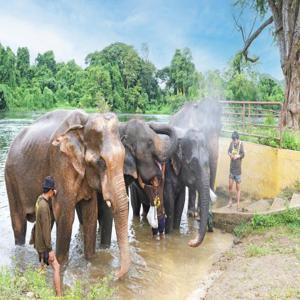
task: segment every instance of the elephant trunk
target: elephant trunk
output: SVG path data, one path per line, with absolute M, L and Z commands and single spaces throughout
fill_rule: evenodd
M 151 123 L 150 125 L 151 129 L 155 131 L 158 134 L 164 134 L 169 136 L 169 142 L 164 142 L 160 139 L 156 139 L 155 144 L 156 153 L 155 154 L 159 160 L 160 161 L 164 161 L 171 157 L 177 148 L 177 136 L 175 131 L 172 127 L 168 125 L 158 124 Z
M 200 218 L 198 232 L 196 238 L 190 241 L 189 244 L 192 247 L 198 247 L 202 242 L 205 236 L 207 229 L 208 216 L 209 212 L 210 195 L 210 191 L 209 172 L 208 168 L 203 168 L 201 171 L 201 178 L 198 184 L 197 189 L 199 193 L 200 197 Z
M 118 279 L 128 272 L 130 264 L 129 250 L 128 235 L 128 198 L 126 193 L 123 175 L 123 173 L 116 178 L 115 184 L 116 194 L 115 192 L 116 201 L 116 205 L 113 211 L 116 231 L 118 243 L 120 251 L 121 261 L 121 265 L 120 269 L 116 275 Z

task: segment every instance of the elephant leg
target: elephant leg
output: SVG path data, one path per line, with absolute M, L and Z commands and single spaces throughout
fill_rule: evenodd
M 180 191 L 177 197 L 176 198 L 175 202 L 174 217 L 174 229 L 179 229 L 181 221 L 181 218 L 184 206 L 185 200 L 185 187 L 183 187 Z
M 213 232 L 213 222 L 212 207 L 212 203 L 210 199 L 209 207 L 208 220 L 207 224 L 208 228 L 208 232 Z
M 149 211 L 150 207 L 150 205 L 143 203 L 142 202 L 143 212 L 142 214 L 145 219 Z
M 14 233 L 15 243 L 17 245 L 24 245 L 25 243 L 26 234 L 27 228 L 27 223 L 26 216 L 23 211 L 22 202 L 19 196 L 18 189 L 17 187 L 12 186 L 10 179 L 6 178 L 6 185 L 7 193 L 9 201 L 10 212 L 12 225 Z
M 11 217 L 15 240 L 15 244 L 18 245 L 24 245 L 25 243 L 27 227 L 27 223 L 26 216 L 20 213 L 16 214 L 15 214 Z
M 166 182 L 165 184 L 164 191 L 164 203 L 165 211 L 167 216 L 166 220 L 165 231 L 166 234 L 170 233 L 173 231 L 174 221 L 174 192 L 171 184 L 170 184 Z
M 217 133 L 215 133 L 209 140 L 209 146 L 208 144 L 209 153 L 209 157 L 210 177 L 210 187 L 214 192 L 215 186 L 215 181 L 216 177 L 218 160 L 219 150 L 219 137 Z
M 58 217 L 55 212 L 56 208 L 54 206 L 54 213 L 56 220 L 57 229 L 56 234 L 56 250 L 57 258 L 60 264 L 61 264 L 65 263 L 68 259 L 70 242 L 71 240 L 72 231 L 72 227 L 74 219 L 75 211 L 75 207 L 73 206 L 64 206 L 60 209 L 61 211 Z
M 141 200 L 139 198 L 139 193 L 138 188 L 136 184 L 137 183 L 132 183 L 130 186 L 131 204 L 134 216 L 139 217 L 140 215 L 141 204 Z
M 79 221 L 80 225 L 83 225 L 82 213 L 80 203 L 81 202 L 77 203 L 75 207 L 77 216 Z
M 193 217 L 197 216 L 196 215 L 196 190 L 192 188 L 189 188 L 188 206 L 188 216 Z
M 95 253 L 96 239 L 97 217 L 98 216 L 97 207 L 97 202 L 96 195 L 95 195 L 89 200 L 83 200 L 78 203 L 80 205 L 80 209 L 82 214 L 83 227 L 84 243 L 84 249 L 85 257 L 88 259 L 92 257 Z
M 113 220 L 112 209 L 108 207 L 103 198 L 102 194 L 98 193 L 97 192 L 98 212 L 98 219 L 100 227 L 100 243 L 102 247 L 109 247 L 111 243 L 112 229 Z

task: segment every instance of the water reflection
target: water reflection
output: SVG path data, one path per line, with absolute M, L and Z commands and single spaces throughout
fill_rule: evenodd
M 187 246 L 188 240 L 195 234 L 196 228 L 195 222 L 186 218 L 182 220 L 180 231 L 168 236 L 163 241 L 157 241 L 152 239 L 150 227 L 147 223 L 132 217 L 132 212 L 130 209 L 129 220 L 129 237 L 132 266 L 126 279 L 113 283 L 118 290 L 112 299 L 153 299 L 158 297 L 162 299 L 184 299 L 192 293 L 197 287 L 199 280 L 205 276 L 211 266 L 214 256 L 230 247 L 232 241 L 232 237 L 219 231 L 207 235 L 203 244 L 200 248 L 194 249 Z M 4 166 L 10 143 L 20 130 L 39 117 L 40 113 L 32 114 L 18 114 L 14 115 L 0 114 L 0 247 L 0 265 L 16 266 L 22 270 L 29 265 L 38 266 L 37 256 L 33 247 L 28 245 L 32 224 L 28 224 L 26 237 L 27 245 L 23 247 L 15 246 L 11 224 L 4 179 Z M 103 277 L 116 271 L 119 265 L 119 252 L 114 230 L 112 244 L 109 249 L 99 249 L 100 240 L 97 240 L 97 251 L 95 257 L 89 262 L 84 259 L 82 233 L 79 228 L 78 220 L 75 219 L 71 243 L 69 263 L 64 273 L 64 283 L 70 285 L 79 279 L 88 282 L 97 282 Z M 148 120 L 154 120 L 166 123 L 168 120 L 168 116 L 149 116 Z M 127 120 L 133 115 L 121 115 L 120 120 Z M 55 240 L 55 226 L 52 235 Z M 139 118 L 144 117 L 139 114 Z

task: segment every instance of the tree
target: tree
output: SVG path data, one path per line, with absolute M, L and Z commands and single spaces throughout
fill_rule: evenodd
M 29 77 L 30 63 L 30 58 L 29 51 L 27 47 L 19 47 L 17 50 L 16 64 L 17 74 L 17 80 L 19 84 L 30 79 Z
M 15 55 L 12 50 L 8 47 L 5 49 L 0 43 L 0 83 L 5 84 L 6 84 L 11 87 L 14 87 L 16 84 L 16 66 L 15 68 L 16 59 Z
M 256 38 L 268 25 L 273 24 L 273 31 L 279 48 L 280 56 L 280 61 L 285 80 L 285 93 L 284 110 L 283 125 L 294 128 L 300 128 L 300 0 L 240 0 L 235 2 L 243 5 L 247 4 L 253 7 L 263 16 L 271 15 L 261 26 L 246 39 L 244 39 L 244 47 L 239 53 L 243 54 L 244 59 L 249 60 L 248 54 L 248 50 L 252 43 Z
M 38 54 L 37 58 L 36 59 L 36 64 L 38 68 L 45 66 L 46 67 L 54 74 L 56 73 L 56 64 L 55 57 L 53 51 L 48 51 L 42 54 Z
M 168 86 L 173 89 L 175 95 L 188 97 L 195 96 L 191 94 L 192 88 L 195 87 L 197 88 L 193 90 L 197 90 L 198 78 L 194 63 L 192 62 L 192 58 L 191 51 L 187 48 L 182 50 L 176 49 L 175 53 L 172 59 L 169 71 L 169 79 Z

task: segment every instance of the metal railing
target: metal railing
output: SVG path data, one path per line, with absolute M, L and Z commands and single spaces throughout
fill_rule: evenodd
M 247 136 L 255 138 L 271 138 L 278 142 L 279 148 L 281 146 L 283 130 L 282 121 L 282 110 L 283 102 L 251 101 L 220 101 L 223 107 L 222 118 L 223 129 L 221 130 L 225 133 L 230 133 L 234 130 L 238 130 L 239 134 L 243 136 Z

